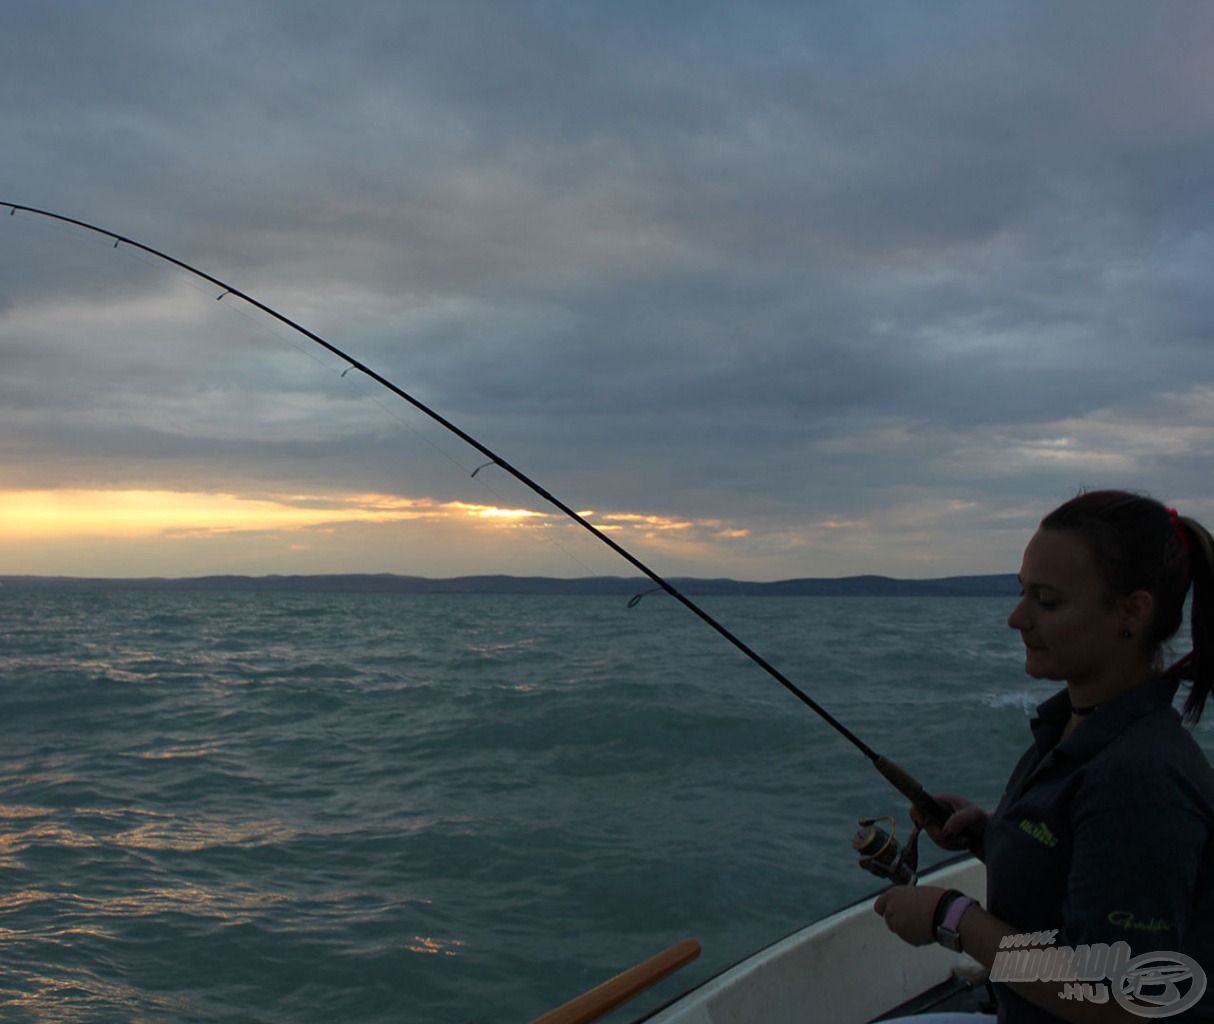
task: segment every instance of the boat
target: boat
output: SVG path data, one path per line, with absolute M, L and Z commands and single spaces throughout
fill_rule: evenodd
M 632 1024 L 865 1024 L 887 1018 L 929 1012 L 953 1011 L 994 1012 L 985 969 L 971 958 L 938 945 L 912 947 L 893 935 L 872 908 L 876 892 L 767 946 L 679 996 L 633 1020 Z M 690 962 L 699 953 L 699 944 L 689 938 L 533 1022 L 537 1024 L 588 1024 Z M 979 899 L 985 899 L 986 875 L 984 863 L 968 855 L 949 860 L 919 876 L 921 883 L 955 889 Z

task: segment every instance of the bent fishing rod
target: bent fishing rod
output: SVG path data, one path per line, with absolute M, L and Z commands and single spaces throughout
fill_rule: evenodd
M 790 692 L 868 758 L 880 773 L 932 823 L 943 826 L 951 811 L 928 793 L 912 775 L 869 746 L 789 678 L 677 588 L 559 498 L 447 418 L 370 367 L 317 334 L 250 295 L 184 261 L 155 248 L 102 227 L 58 213 L 14 203 L 0 202 L 14 216 L 19 212 L 69 224 L 112 240 L 114 249 L 124 245 L 153 256 L 223 290 L 216 300 L 234 296 L 317 344 L 347 364 L 345 373 L 354 368 L 445 428 L 615 552 L 674 599 L 678 601 Z

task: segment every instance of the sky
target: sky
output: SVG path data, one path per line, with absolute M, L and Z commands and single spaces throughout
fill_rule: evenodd
M 1081 488 L 1122 487 L 1149 492 L 1197 519 L 1214 520 L 1214 5 L 1196 0 L 685 2 L 574 0 L 73 2 L 10 4 L 0 38 L 0 198 L 94 223 L 186 261 L 304 325 L 396 383 L 534 479 L 662 574 L 762 580 L 875 573 L 903 578 L 1014 571 L 1038 519 Z M 632 568 L 508 476 L 464 443 L 329 353 L 212 285 L 89 232 L 0 207 L 0 575 L 150 576 L 355 572 L 419 574 L 635 575 Z

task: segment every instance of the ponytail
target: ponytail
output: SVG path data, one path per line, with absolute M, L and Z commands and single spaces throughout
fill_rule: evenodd
M 1176 679 L 1190 681 L 1191 688 L 1184 707 L 1184 720 L 1193 725 L 1200 720 L 1206 700 L 1214 683 L 1214 538 L 1201 524 L 1187 517 L 1179 517 L 1175 523 L 1188 551 L 1191 583 L 1190 626 L 1192 651 L 1168 668 L 1165 674 Z

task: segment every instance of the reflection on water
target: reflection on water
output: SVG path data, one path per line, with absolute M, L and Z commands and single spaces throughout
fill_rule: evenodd
M 464 941 L 452 939 L 440 939 L 433 937 L 413 936 L 405 941 L 405 948 L 412 952 L 433 955 L 456 956 L 460 948 L 466 945 Z
M 873 887 L 849 846 L 857 817 L 905 812 L 903 801 L 836 735 L 673 602 L 581 599 L 103 592 L 20 594 L 4 589 L 0 606 L 0 1019 L 25 1024 L 308 1024 L 332 1019 L 370 1024 L 518 1024 L 691 933 L 705 952 L 675 983 L 680 988 Z M 747 598 L 712 602 L 713 611 L 857 732 L 921 779 L 991 804 L 1028 739 L 1026 712 L 1035 688 L 1009 650 L 1006 601 Z

